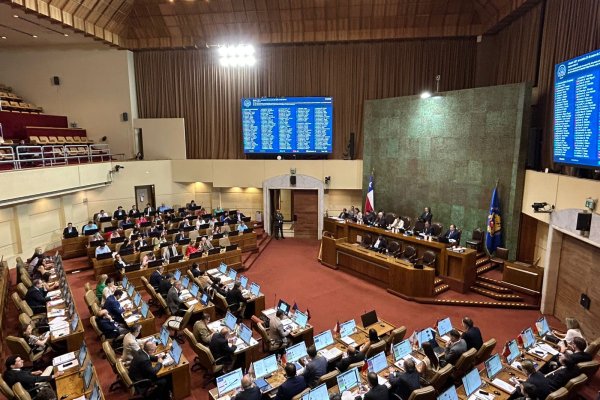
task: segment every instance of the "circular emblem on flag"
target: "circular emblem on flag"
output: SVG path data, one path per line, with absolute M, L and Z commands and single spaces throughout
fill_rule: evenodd
M 560 65 L 558 69 L 557 75 L 561 80 L 566 75 L 567 71 L 567 69 L 565 65 L 563 64 L 561 65 Z
M 247 99 L 246 98 L 243 102 L 245 107 L 247 107 L 251 106 L 251 100 Z

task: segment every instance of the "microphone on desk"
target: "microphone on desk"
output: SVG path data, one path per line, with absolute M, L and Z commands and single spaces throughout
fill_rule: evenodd
M 276 307 L 277 301 L 277 297 L 275 292 L 274 297 L 274 307 Z

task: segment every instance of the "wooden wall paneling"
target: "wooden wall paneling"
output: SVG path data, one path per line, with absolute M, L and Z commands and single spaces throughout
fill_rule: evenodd
M 535 254 L 538 220 L 521 212 L 521 218 L 520 223 L 518 245 L 516 253 L 517 255 L 517 260 L 531 263 L 535 262 Z
M 294 237 L 317 239 L 318 221 L 318 195 L 317 190 L 292 190 L 292 197 L 293 213 L 297 218 L 294 227 Z

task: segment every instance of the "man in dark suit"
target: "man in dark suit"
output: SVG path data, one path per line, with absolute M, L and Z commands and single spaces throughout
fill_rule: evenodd
M 117 210 L 113 213 L 113 218 L 116 219 L 120 219 L 125 218 L 126 214 L 125 210 L 123 210 L 122 206 L 118 206 Z
M 163 356 L 154 356 L 156 349 L 156 344 L 152 339 L 144 343 L 143 348 L 135 353 L 129 367 L 129 374 L 133 382 L 144 380 L 150 380 L 135 387 L 138 393 L 143 393 L 150 385 L 154 385 L 155 389 L 150 393 L 145 396 L 149 399 L 161 400 L 170 398 L 169 394 L 168 381 L 164 378 L 158 378 L 157 373 L 162 368 Z M 157 362 L 153 367 L 152 362 Z
M 285 367 L 286 380 L 279 388 L 275 400 L 290 400 L 296 395 L 303 391 L 307 387 L 304 377 L 296 375 L 296 366 L 292 363 L 287 363 Z
M 49 300 L 46 296 L 46 293 L 43 288 L 43 283 L 41 279 L 34 279 L 31 286 L 26 293 L 25 300 L 34 313 L 34 314 L 45 313 L 47 312 L 46 302 Z
M 115 323 L 107 310 L 103 308 L 99 313 L 96 319 L 98 327 L 107 339 L 115 339 L 125 335 L 129 331 L 126 329 L 121 327 Z
M 565 355 L 563 354 L 559 356 L 559 361 L 562 366 L 553 371 L 545 376 L 548 381 L 550 388 L 550 392 L 555 391 L 564 386 L 571 379 L 579 375 L 580 372 L 578 367 L 574 362 L 570 355 Z
M 318 354 L 315 346 L 311 345 L 307 350 L 307 353 L 311 360 L 305 365 L 303 375 L 307 385 L 312 388 L 316 387 L 318 384 L 319 378 L 327 373 L 327 368 L 328 362 L 326 358 Z
M 455 224 L 451 224 L 449 228 L 443 236 L 451 242 L 453 241 L 458 242 L 460 241 L 460 233 L 456 228 Z
M 447 342 L 445 351 L 444 356 L 446 363 L 454 365 L 458 360 L 463 353 L 467 351 L 467 346 L 465 340 L 461 338 L 460 333 L 456 329 L 452 329 L 449 333 L 450 340 Z
M 139 214 L 139 210 L 138 210 L 136 205 L 132 205 L 132 207 L 129 212 L 128 214 L 131 218 L 132 217 L 135 215 Z
M 395 393 L 405 400 L 409 398 L 413 391 L 421 387 L 419 375 L 414 362 L 411 358 L 404 361 L 404 368 L 405 372 L 401 373 L 397 371 L 389 376 L 390 389 L 392 393 Z
M 117 289 L 114 293 L 106 298 L 103 308 L 108 311 L 113 320 L 121 324 L 126 324 L 122 314 L 126 312 L 119 302 L 118 299 L 122 296 L 123 292 L 121 289 Z
M 371 246 L 371 249 L 381 253 L 385 252 L 387 248 L 387 241 L 384 237 L 380 235 Z
M 229 306 L 236 304 L 236 306 L 231 308 L 231 311 L 234 312 L 239 309 L 241 314 L 243 315 L 246 305 L 247 299 L 243 295 L 241 289 L 241 284 L 238 280 L 228 292 L 226 296 L 226 301 Z
M 236 221 L 237 223 L 242 222 L 242 219 L 245 218 L 245 215 L 241 212 L 238 210 L 237 209 L 236 216 Z
M 423 231 L 422 233 L 429 236 L 433 235 L 433 229 L 429 221 L 426 221 L 424 225 Z
M 429 207 L 425 207 L 424 210 L 424 212 L 419 216 L 418 220 L 422 222 L 427 222 L 431 223 L 432 219 L 432 214 Z
M 510 395 L 509 399 L 516 399 L 522 396 L 522 384 L 526 382 L 535 386 L 534 393 L 527 393 L 533 397 L 531 398 L 544 399 L 551 393 L 550 386 L 548 380 L 541 372 L 537 371 L 531 360 L 523 360 L 521 363 L 522 370 L 527 375 L 527 379 L 524 381 L 520 381 L 521 385 L 517 385 L 517 390 Z
M 242 385 L 242 390 L 233 397 L 233 400 L 259 400 L 262 398 L 262 394 L 259 388 L 255 385 L 254 385 L 251 376 L 245 375 L 242 379 L 241 383 Z
M 77 237 L 78 236 L 78 232 L 76 227 L 73 227 L 73 225 L 70 221 L 65 229 L 64 227 L 63 233 L 63 237 L 66 239 L 67 238 Z
M 230 365 L 234 362 L 233 355 L 237 347 L 234 344 L 230 345 L 228 340 L 229 338 L 229 330 L 227 327 L 223 327 L 220 331 L 214 334 L 211 339 L 209 346 L 210 351 L 215 359 L 220 359 L 217 364 L 224 365 Z
M 179 232 L 175 235 L 174 241 L 177 243 L 181 241 L 186 239 L 185 232 L 181 227 L 180 228 Z
M 378 376 L 373 372 L 369 372 L 367 378 L 368 382 L 371 389 L 363 396 L 364 400 L 389 400 L 389 391 L 386 385 L 380 385 L 378 381 Z
M 593 357 L 590 353 L 585 352 L 587 345 L 586 341 L 581 337 L 574 337 L 570 345 L 568 350 L 572 351 L 571 358 L 575 364 L 583 362 L 592 361 Z
M 274 217 L 274 229 L 275 227 L 274 238 L 278 240 L 279 238 L 284 239 L 283 232 L 283 223 L 284 219 L 283 215 L 279 209 L 277 209 L 275 214 Z
M 159 290 L 158 289 L 162 280 L 165 279 L 163 275 L 164 271 L 164 265 L 160 265 L 156 270 L 154 270 L 150 277 L 149 282 L 154 288 L 155 290 Z
M 172 280 L 174 280 L 174 277 L 172 273 L 168 273 L 165 277 L 160 283 L 158 289 L 158 291 L 165 299 L 172 285 Z
M 183 304 L 179 297 L 179 294 L 182 288 L 181 282 L 178 280 L 176 280 L 168 291 L 166 301 L 169 309 L 172 315 L 176 316 L 181 315 L 185 311 L 180 308 Z
M 345 219 L 347 219 L 349 215 L 347 209 L 345 208 L 344 207 L 342 211 L 338 216 L 338 218 Z
M 5 371 L 3 374 L 3 378 L 7 384 L 11 387 L 18 382 L 20 383 L 26 391 L 31 391 L 35 389 L 37 383 L 50 382 L 55 379 L 51 376 L 42 376 L 42 371 L 32 371 L 23 368 L 24 366 L 24 361 L 20 356 L 14 355 L 7 356 L 5 363 Z M 57 375 L 62 375 L 62 372 L 58 372 Z
M 360 361 L 364 361 L 365 357 L 363 353 L 359 351 L 351 344 L 347 349 L 347 357 L 342 358 L 337 364 L 336 367 L 340 372 L 344 372 L 348 369 L 349 365 L 356 363 Z
M 150 216 L 152 212 L 154 212 L 155 211 L 151 205 L 151 204 L 148 203 L 146 207 L 144 208 L 143 215 L 148 216 Z
M 478 327 L 475 327 L 472 319 L 468 317 L 464 317 L 462 321 L 464 332 L 462 336 L 467 345 L 467 350 L 474 348 L 478 350 L 482 347 L 483 341 L 481 333 Z

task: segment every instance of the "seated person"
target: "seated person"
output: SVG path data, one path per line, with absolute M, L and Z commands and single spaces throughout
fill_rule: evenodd
M 133 245 L 136 252 L 140 251 L 141 248 L 147 245 L 145 241 L 141 235 L 140 235 L 134 243 L 134 245 Z
M 562 333 L 555 330 L 552 331 L 554 335 L 559 339 L 563 341 L 563 345 L 566 346 L 570 344 L 574 337 L 583 337 L 582 331 L 579 322 L 574 318 L 566 317 L 565 322 L 567 329 L 567 333 Z
M 127 265 L 127 264 L 122 258 L 120 254 L 116 253 L 115 255 L 114 262 L 114 266 L 116 270 L 122 274 L 125 272 L 125 268 Z
M 149 202 L 145 208 L 144 207 L 143 215 L 146 216 L 150 216 L 151 213 L 155 211 Z
M 177 246 L 175 242 L 168 246 L 165 246 L 162 251 L 162 255 L 163 259 L 168 261 L 171 259 L 170 258 L 178 256 Z
M 237 209 L 236 214 L 235 221 L 239 223 L 242 222 L 243 218 L 245 218 L 245 215 L 241 212 L 238 210 Z
M 467 345 L 464 339 L 462 339 L 460 333 L 456 329 L 452 329 L 449 333 L 450 340 L 447 342 L 445 351 L 444 356 L 445 363 L 455 365 L 455 364 L 463 353 L 467 351 Z
M 49 366 L 46 371 L 37 370 L 33 371 L 28 368 L 24 368 L 24 361 L 20 356 L 14 355 L 7 356 L 5 363 L 5 369 L 3 376 L 4 381 L 11 387 L 17 383 L 21 383 L 23 389 L 29 392 L 33 397 L 37 393 L 38 385 L 46 382 L 50 383 L 54 381 L 54 376 L 50 374 L 53 367 Z M 55 376 L 60 376 L 64 372 L 58 372 Z
M 148 251 L 143 254 L 140 260 L 140 269 L 143 270 L 148 268 L 149 262 L 154 261 L 155 261 L 156 257 L 152 251 Z
M 101 305 L 103 306 L 106 299 L 110 296 L 114 294 L 117 289 L 114 279 L 115 278 L 109 277 L 106 280 L 106 284 L 102 292 L 102 298 Z
M 199 264 L 195 262 L 192 265 L 190 270 L 194 278 L 197 278 L 203 275 L 203 271 L 201 269 L 200 271 Z
M 248 230 L 248 226 L 246 225 L 244 221 L 242 221 L 238 224 L 237 231 L 239 232 L 243 232 L 247 230 Z
M 185 231 L 184 230 L 180 228 L 179 232 L 175 235 L 174 239 L 174 243 L 175 241 L 177 243 L 186 239 Z
M 372 224 L 373 226 L 385 228 L 385 215 L 383 211 L 379 211 L 374 219 Z
M 165 299 L 172 285 L 173 280 L 174 282 L 174 277 L 172 273 L 167 273 L 164 279 L 160 282 L 159 286 L 158 291 Z
M 165 211 L 169 209 L 169 207 L 164 204 L 166 203 L 161 203 L 161 205 L 158 209 L 158 210 L 160 213 L 164 213 Z
M 210 315 L 203 312 L 200 319 L 194 324 L 193 329 L 193 333 L 197 341 L 205 345 L 205 346 L 210 344 L 213 334 L 212 330 L 207 326 L 210 321 Z
M 82 231 L 85 236 L 86 232 L 87 232 L 91 230 L 96 230 L 98 229 L 97 225 L 93 223 L 93 221 L 89 220 L 91 221 L 88 221 L 87 225 L 84 226 L 82 230 Z
M 290 330 L 286 330 L 281 320 L 284 318 L 285 314 L 281 309 L 277 309 L 276 314 L 271 317 L 269 327 L 269 337 L 274 346 L 283 346 L 287 345 L 288 340 L 287 336 L 292 332 Z
M 348 369 L 349 365 L 362 361 L 364 361 L 365 357 L 364 353 L 363 353 L 358 350 L 353 345 L 349 345 L 346 351 L 346 357 L 343 357 L 336 365 L 336 367 L 340 372 L 344 372 Z
M 99 302 L 103 300 L 103 297 L 102 297 L 104 289 L 106 286 L 106 282 L 108 278 L 108 274 L 102 274 L 99 278 L 98 284 L 97 284 L 95 292 L 96 292 L 96 296 Z
M 108 213 L 105 212 L 105 210 L 100 210 L 100 211 L 96 216 L 96 220 L 99 224 L 100 223 L 100 219 L 103 218 L 109 217 Z
M 376 241 L 372 244 L 371 249 L 378 252 L 383 253 L 387 248 L 387 241 L 383 236 L 379 235 Z
M 120 289 L 116 289 L 114 293 L 106 298 L 103 308 L 108 311 L 111 317 L 117 322 L 121 324 L 125 325 L 125 321 L 123 317 L 125 310 L 121 305 L 118 299 L 120 299 L 124 292 Z
M 227 292 L 226 299 L 228 306 L 230 306 L 230 310 L 234 313 L 239 310 L 240 314 L 243 316 L 246 305 L 248 299 L 243 296 L 241 289 L 241 283 L 238 281 L 236 281 L 231 289 Z
M 132 206 L 129 212 L 128 213 L 129 216 L 131 217 L 139 213 L 139 212 L 136 205 L 132 205 Z
M 154 246 L 154 250 L 159 250 L 162 243 L 166 243 L 168 241 L 166 237 L 166 230 L 162 230 L 159 237 L 153 237 L 152 240 L 152 245 Z
M 423 222 L 427 222 L 431 223 L 432 219 L 432 215 L 431 211 L 429 207 L 425 207 L 424 210 L 424 211 L 418 218 L 419 221 Z
M 96 319 L 98 327 L 106 339 L 117 339 L 126 334 L 128 330 L 115 322 L 109 313 L 109 311 L 103 308 L 98 314 Z
M 580 337 L 574 337 L 570 345 L 565 348 L 564 346 L 561 346 L 561 352 L 566 354 L 570 354 L 571 358 L 576 364 L 584 362 L 592 361 L 593 358 L 591 354 L 586 352 L 585 350 L 587 347 L 587 343 L 584 338 Z
M 429 221 L 427 221 L 424 223 L 424 227 L 422 233 L 425 235 L 429 236 L 433 235 L 433 229 Z
M 133 220 L 128 216 L 124 219 L 119 221 L 118 226 L 119 229 L 123 229 L 123 225 L 131 225 L 133 224 Z
M 96 232 L 95 234 L 91 235 L 89 235 L 88 240 L 88 247 L 90 247 L 92 243 L 92 242 L 103 241 L 104 241 L 104 238 L 100 232 Z
M 414 390 L 421 388 L 420 380 L 420 376 L 416 368 L 414 360 L 408 359 L 404 361 L 404 372 L 400 372 L 390 373 L 389 377 L 390 389 L 392 393 L 395 393 L 403 399 L 408 399 Z
M 296 366 L 292 363 L 287 363 L 285 367 L 286 380 L 279 388 L 276 395 L 275 400 L 291 400 L 295 396 L 305 390 L 307 386 L 305 379 L 301 376 L 297 376 Z
M 214 235 L 215 235 L 223 233 L 221 227 L 219 225 L 215 225 L 212 229 L 212 233 L 209 234 Z
M 181 308 L 186 306 L 179 298 L 181 290 L 183 289 L 180 280 L 175 280 L 172 285 L 169 289 L 167 293 L 166 303 L 170 311 L 173 316 L 179 316 L 185 313 L 185 309 Z
M 394 215 L 395 217 L 394 221 L 392 223 L 389 227 L 391 229 L 398 229 L 396 230 L 404 229 L 404 221 L 401 217 Z
M 204 251 L 208 251 L 214 248 L 214 247 L 210 241 L 208 240 L 206 236 L 203 236 L 200 243 L 201 249 Z
M 373 372 L 369 372 L 367 376 L 367 380 L 370 387 L 370 389 L 363 397 L 364 400 L 389 400 L 389 391 L 386 385 L 380 384 L 378 380 L 378 375 Z
M 45 313 L 47 312 L 47 308 L 46 303 L 50 300 L 47 296 L 47 292 L 44 290 L 42 280 L 40 279 L 34 279 L 32 282 L 32 285 L 28 290 L 25 297 L 25 301 L 32 310 L 34 314 Z
M 376 330 L 374 328 L 370 328 L 368 333 L 369 339 L 368 341 L 363 344 L 360 348 L 360 351 L 364 354 L 366 354 L 370 347 L 375 344 L 379 342 L 381 340 L 378 335 Z
M 129 375 L 133 382 L 142 382 L 135 387 L 138 394 L 148 389 L 148 385 L 155 387 L 147 394 L 146 398 L 154 400 L 161 400 L 169 398 L 169 386 L 167 378 L 158 378 L 157 373 L 161 370 L 164 359 L 163 355 L 155 356 L 157 345 L 153 340 L 147 340 L 140 351 L 135 352 L 129 366 Z
M 261 400 L 262 394 L 259 388 L 254 384 L 252 378 L 248 375 L 244 375 L 241 381 L 242 388 L 240 392 L 237 393 L 233 398 L 233 400 Z
M 223 225 L 221 231 L 223 234 L 227 234 L 232 231 L 231 230 L 231 229 L 227 220 L 226 219 L 223 223 Z
M 186 256 L 188 259 L 190 255 L 199 251 L 199 243 L 195 242 L 194 243 L 190 243 L 187 247 L 186 252 Z
M 522 371 L 527 375 L 527 379 L 523 380 L 519 379 L 519 384 L 517 385 L 517 389 L 508 399 L 517 399 L 523 395 L 522 391 L 523 389 L 524 383 L 530 384 L 534 386 L 531 391 L 527 393 L 533 397 L 530 398 L 541 399 L 545 399 L 551 392 L 550 386 L 547 378 L 541 372 L 537 371 L 532 361 L 528 360 L 522 360 L 521 365 Z
M 319 378 L 327 373 L 328 362 L 326 358 L 318 354 L 315 345 L 308 346 L 307 352 L 309 359 L 305 366 L 303 373 L 307 386 L 313 388 L 317 386 L 319 382 Z
M 430 342 L 427 341 L 422 344 L 422 349 L 425 356 L 422 360 L 423 362 L 418 365 L 417 368 L 420 374 L 426 377 L 438 371 L 440 366 L 440 362 L 438 356 L 435 352 Z
M 233 357 L 235 351 L 237 347 L 233 344 L 229 344 L 230 330 L 226 327 L 222 327 L 220 331 L 213 334 L 209 346 L 209 348 L 215 360 L 218 360 L 216 364 L 231 366 L 234 360 Z
M 99 254 L 107 254 L 112 252 L 110 248 L 106 242 L 104 242 L 104 244 L 100 246 L 96 247 L 95 252 L 95 257 L 97 258 Z
M 140 324 L 134 324 L 125 335 L 123 339 L 123 352 L 121 357 L 121 361 L 126 365 L 129 365 L 135 353 L 140 350 L 143 345 L 145 341 L 137 339 L 141 331 L 142 327 Z
M 548 382 L 551 392 L 555 391 L 562 387 L 566 385 L 569 380 L 579 375 L 580 373 L 579 369 L 575 363 L 571 355 L 567 355 L 561 354 L 559 357 L 559 361 L 561 366 L 557 369 L 546 375 L 546 378 Z
M 472 319 L 468 317 L 463 317 L 462 323 L 464 331 L 461 338 L 465 340 L 467 346 L 467 350 L 474 348 L 478 350 L 482 347 L 483 341 L 481 333 L 478 327 L 475 327 Z
M 183 232 L 184 230 L 184 228 L 190 227 L 190 223 L 188 218 L 184 218 L 180 223 L 179 226 L 180 232 Z
M 113 218 L 116 219 L 122 218 L 126 216 L 126 212 L 124 211 L 122 206 L 118 206 L 117 210 L 113 213 Z
M 129 250 L 134 250 L 133 243 L 131 242 L 126 238 L 123 242 L 119 248 L 119 252 Z
M 444 237 L 450 242 L 452 243 L 456 243 L 460 242 L 460 233 L 456 228 L 455 224 L 451 224 L 449 228 L 443 236 Z
M 149 282 L 154 288 L 156 290 L 157 290 L 162 280 L 165 279 L 163 275 L 164 273 L 165 265 L 161 264 L 157 269 L 153 271 L 150 277 Z
M 340 212 L 339 216 L 338 214 L 338 218 L 343 219 L 347 219 L 349 215 L 347 209 L 345 208 L 343 208 L 342 212 Z
M 64 239 L 78 236 L 78 233 L 77 228 L 73 227 L 73 225 L 70 221 L 65 229 L 64 227 L 63 234 Z
M 121 236 L 120 230 L 116 229 L 112 231 L 111 232 L 109 236 L 108 239 L 110 242 L 113 239 L 120 238 Z

